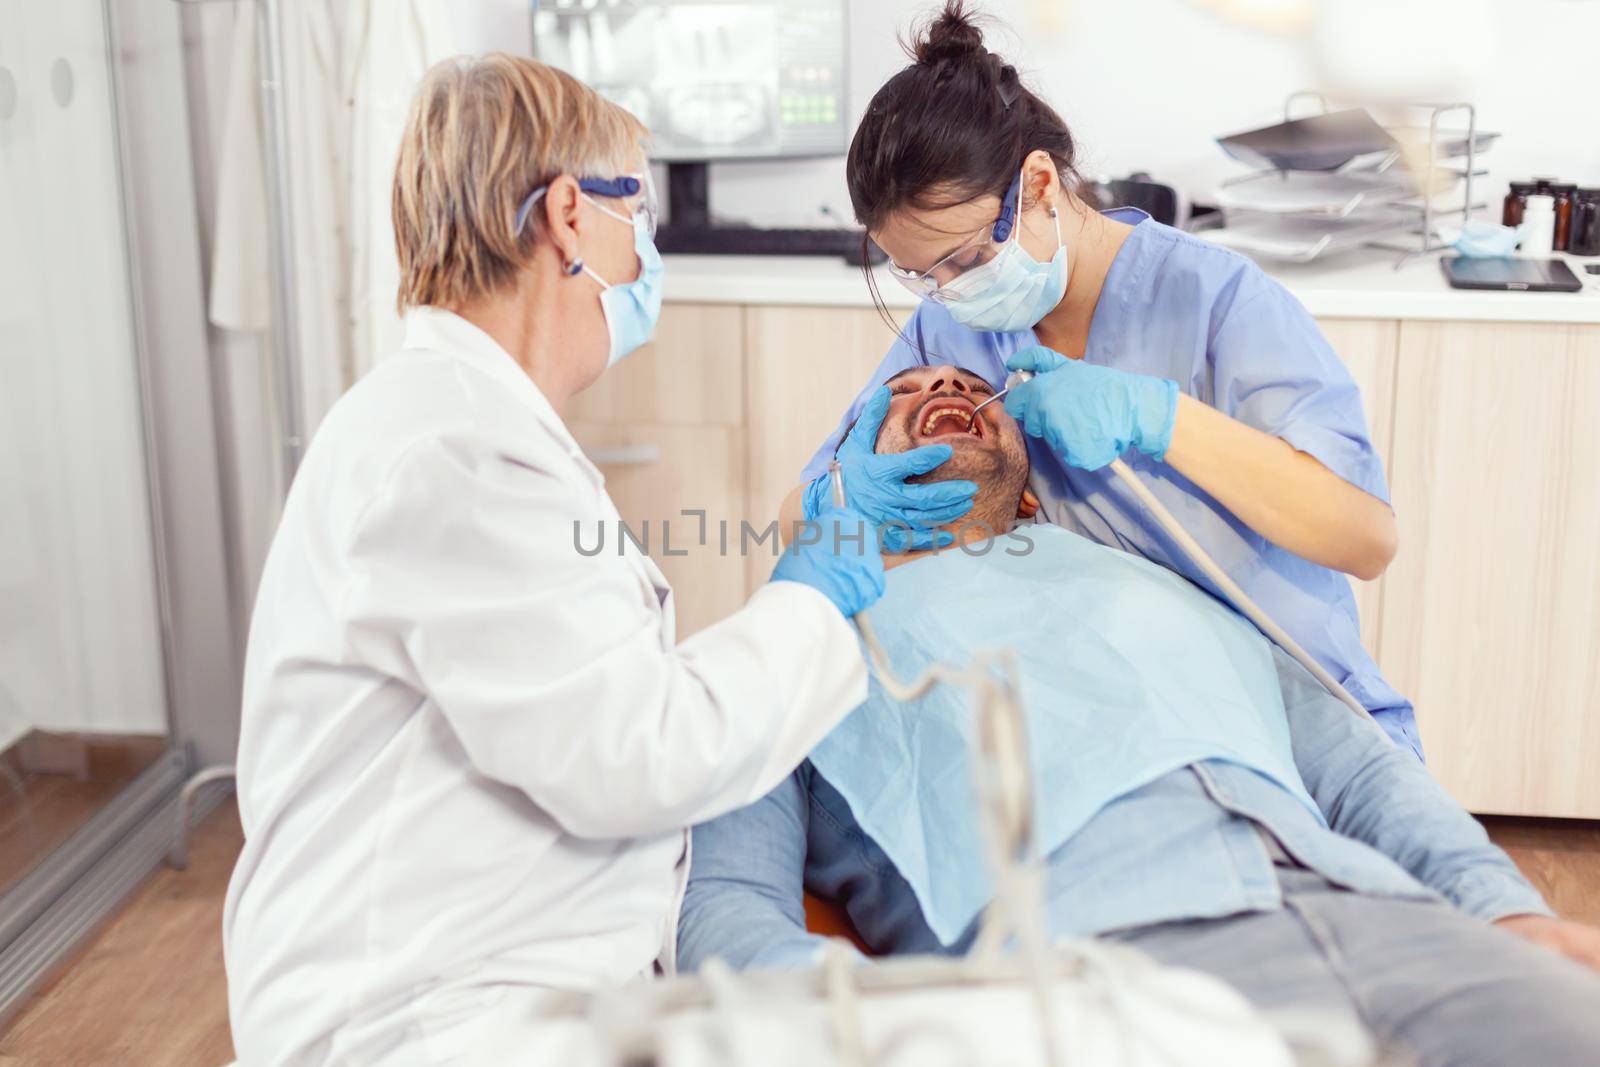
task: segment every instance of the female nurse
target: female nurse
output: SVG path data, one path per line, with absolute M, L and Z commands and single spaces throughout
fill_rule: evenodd
M 847 619 L 882 592 L 882 563 L 857 515 L 829 512 L 814 544 L 784 553 L 771 581 L 729 618 L 681 642 L 674 635 L 673 593 L 655 566 L 616 534 L 617 511 L 563 418 L 574 397 L 650 336 L 662 298 L 640 124 L 573 78 L 528 59 L 493 55 L 436 66 L 418 90 L 397 157 L 392 206 L 406 322 L 403 348 L 353 387 L 324 420 L 298 473 L 265 567 L 249 636 L 238 761 L 239 805 L 246 841 L 227 894 L 224 928 L 232 1027 L 241 1062 L 266 1064 L 569 1062 L 570 1056 L 536 1053 L 539 1005 L 555 991 L 600 989 L 671 967 L 690 825 L 754 801 L 773 788 L 866 693 L 865 669 Z
M 885 380 L 910 365 L 951 363 L 978 372 L 998 388 L 1013 370 L 1036 373 L 1003 401 L 1029 434 L 1035 490 L 1049 519 L 1172 568 L 1208 589 L 1210 584 L 1105 467 L 1121 454 L 1232 578 L 1363 703 L 1397 743 L 1421 756 L 1411 705 L 1385 681 L 1360 641 L 1357 611 L 1347 575 L 1369 580 L 1381 574 L 1395 553 L 1398 538 L 1381 463 L 1370 441 L 1357 387 L 1302 305 L 1247 259 L 1127 209 L 1098 213 L 1077 193 L 1074 137 L 1055 111 L 1021 84 L 1014 68 L 987 50 L 959 0 L 952 0 L 915 44 L 915 60 L 875 93 L 848 152 L 847 180 L 856 216 L 891 259 L 889 272 L 924 299 L 862 393 L 784 504 L 785 524 L 827 505 L 826 464 L 838 448 L 850 504 L 876 522 L 910 530 L 913 544 L 931 543 L 930 528 L 965 512 L 971 483 L 907 484 L 922 468 L 901 456 L 877 456 L 840 439 L 858 414 L 881 419 Z

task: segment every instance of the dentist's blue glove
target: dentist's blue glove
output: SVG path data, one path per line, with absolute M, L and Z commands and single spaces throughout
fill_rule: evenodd
M 1038 345 L 1015 353 L 1006 361 L 1009 370 L 1034 372 L 1035 378 L 1012 387 L 1004 399 L 1005 408 L 1030 436 L 1041 438 L 1070 465 L 1090 471 L 1104 467 L 1132 446 L 1160 461 L 1170 444 L 1177 411 L 1177 384 L 1171 380 L 1123 371 L 1069 359 L 1048 348 Z
M 907 478 L 930 472 L 948 460 L 953 452 L 949 445 L 927 445 L 901 453 L 877 454 L 874 447 L 891 399 L 889 388 L 881 387 L 865 404 L 856 422 L 840 446 L 836 457 L 841 465 L 847 503 L 882 530 L 882 546 L 889 552 L 943 547 L 953 542 L 953 534 L 935 528 L 955 521 L 970 510 L 978 486 L 971 481 L 959 480 L 907 485 Z M 832 478 L 826 472 L 807 486 L 802 498 L 805 518 L 813 519 L 832 504 Z
M 856 510 L 829 508 L 796 531 L 796 535 L 784 550 L 771 575 L 771 581 L 793 581 L 811 586 L 826 595 L 848 619 L 879 599 L 885 588 L 884 569 L 874 525 Z

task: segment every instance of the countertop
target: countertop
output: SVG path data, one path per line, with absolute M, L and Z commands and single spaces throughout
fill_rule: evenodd
M 1323 262 L 1302 266 L 1268 266 L 1268 272 L 1279 280 L 1318 318 L 1335 318 L 1600 323 L 1600 277 L 1584 273 L 1581 265 L 1600 259 L 1568 259 L 1586 289 L 1577 293 L 1530 293 L 1455 290 L 1449 287 L 1438 264 L 1439 254 L 1415 257 L 1396 270 L 1397 253 L 1357 250 Z M 831 257 L 723 256 L 670 255 L 666 259 L 665 298 L 667 302 L 766 305 L 871 307 L 871 296 L 860 270 Z M 879 291 L 890 308 L 909 309 L 917 299 L 880 268 L 876 272 Z

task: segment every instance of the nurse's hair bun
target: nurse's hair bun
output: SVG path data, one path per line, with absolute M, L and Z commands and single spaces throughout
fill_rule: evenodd
M 1055 110 L 1023 83 L 1015 67 L 985 47 L 981 26 L 989 20 L 973 11 L 968 0 L 945 0 L 904 44 L 912 61 L 875 92 L 852 138 L 846 161 L 846 182 L 856 220 L 870 234 L 878 233 L 895 214 L 931 212 L 989 196 L 996 211 L 1032 152 L 1048 153 L 1062 182 L 1082 201 L 1092 195 L 1076 173 L 1077 145 L 1070 129 Z
M 935 72 L 936 83 L 941 84 L 964 74 L 977 78 L 991 91 L 995 93 L 1008 111 L 1021 90 L 1017 70 L 1000 56 L 986 49 L 980 24 L 984 17 L 968 10 L 966 0 L 947 0 L 942 10 L 924 25 L 917 37 L 905 47 L 917 66 Z
M 908 49 L 915 63 L 930 67 L 947 60 L 966 61 L 985 58 L 988 54 L 983 43 L 983 34 L 977 23 L 977 17 L 967 11 L 965 0 L 947 0 L 943 10 L 924 27 Z

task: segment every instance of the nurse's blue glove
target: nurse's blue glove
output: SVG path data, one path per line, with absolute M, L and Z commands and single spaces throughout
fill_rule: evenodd
M 1171 380 L 1117 370 L 1066 358 L 1045 346 L 1036 346 L 1014 353 L 1007 361 L 1008 370 L 1033 372 L 1036 376 L 1009 389 L 1003 405 L 1028 435 L 1041 438 L 1071 466 L 1089 470 L 1101 469 L 1132 446 L 1158 460 L 1163 458 L 1171 441 L 1177 406 L 1177 384 Z
M 772 572 L 771 581 L 793 581 L 811 586 L 826 595 L 848 619 L 880 599 L 885 589 L 884 569 L 874 526 L 864 515 L 853 509 L 828 508 L 799 528 Z
M 899 453 L 877 454 L 874 445 L 891 400 L 889 388 L 881 387 L 865 404 L 856 422 L 835 455 L 841 465 L 847 503 L 867 517 L 880 530 L 884 550 L 892 552 L 948 546 L 955 538 L 947 531 L 934 529 L 954 521 L 969 512 L 978 486 L 967 479 L 908 485 L 907 478 L 933 471 L 951 457 L 952 449 L 947 445 L 927 445 Z M 832 505 L 832 478 L 825 472 L 806 487 L 803 496 L 803 514 L 811 520 Z

